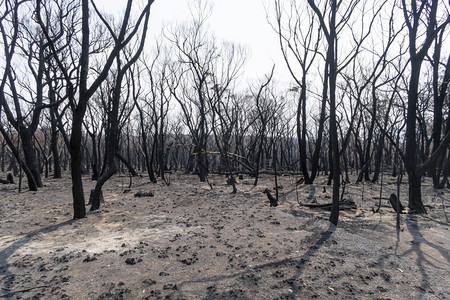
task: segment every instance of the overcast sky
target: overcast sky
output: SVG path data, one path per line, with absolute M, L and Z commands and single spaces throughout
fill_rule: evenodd
M 281 56 L 276 35 L 271 28 L 266 19 L 266 12 L 263 3 L 268 2 L 261 0 L 205 0 L 213 5 L 213 9 L 212 14 L 209 19 L 210 27 L 218 39 L 222 39 L 234 42 L 249 49 L 249 56 L 245 68 L 245 81 L 261 78 L 271 70 L 273 64 L 276 63 L 276 73 L 279 79 L 289 79 L 288 75 L 282 75 L 282 73 L 286 74 L 284 63 Z M 194 3 L 198 0 L 156 0 L 152 6 L 150 26 L 150 41 L 155 36 L 159 35 L 164 24 L 170 24 L 190 20 L 189 3 Z M 105 11 L 116 14 L 117 13 L 121 14 L 126 1 L 122 0 L 95 0 Z

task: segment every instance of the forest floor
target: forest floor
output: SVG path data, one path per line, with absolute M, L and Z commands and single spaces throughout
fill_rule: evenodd
M 45 186 L 36 192 L 24 191 L 19 194 L 16 185 L 0 185 L 0 298 L 13 299 L 312 299 L 450 299 L 450 224 L 447 216 L 450 212 L 450 189 L 434 190 L 427 177 L 423 185 L 423 196 L 428 215 L 401 214 L 401 231 L 396 230 L 396 214 L 386 200 L 382 200 L 381 212 L 375 214 L 372 209 L 378 204 L 380 184 L 348 184 L 343 199 L 354 201 L 358 209 L 341 211 L 338 227 L 330 226 L 328 219 L 330 212 L 319 208 L 308 208 L 298 203 L 331 203 L 331 187 L 326 186 L 326 177 L 319 177 L 314 185 L 295 185 L 297 176 L 280 176 L 280 206 L 269 207 L 266 195 L 261 192 L 266 188 L 274 189 L 273 177 L 264 176 L 257 187 L 253 187 L 253 179 L 245 177 L 237 183 L 238 192 L 233 195 L 223 176 L 210 176 L 213 189 L 194 176 L 177 174 L 170 176 L 170 186 L 149 183 L 147 178 L 133 178 L 132 186 L 128 190 L 129 178 L 125 176 L 114 176 L 103 189 L 105 201 L 100 210 L 88 213 L 86 219 L 72 220 L 71 184 L 69 179 L 44 179 Z M 395 178 L 385 176 L 382 195 L 384 199 L 396 190 Z M 85 196 L 95 184 L 85 176 Z M 154 197 L 133 197 L 138 191 L 154 193 Z M 401 188 L 401 200 L 406 207 L 406 182 Z

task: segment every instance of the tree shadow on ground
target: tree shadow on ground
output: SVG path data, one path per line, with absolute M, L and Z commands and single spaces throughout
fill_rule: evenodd
M 439 266 L 435 265 L 431 258 L 428 254 L 423 251 L 423 245 L 433 248 L 438 251 L 441 256 L 450 264 L 450 256 L 448 250 L 443 247 L 433 243 L 426 239 L 420 231 L 420 227 L 418 221 L 419 216 L 415 215 L 410 215 L 405 222 L 407 226 L 408 230 L 413 238 L 414 238 L 411 242 L 411 248 L 400 255 L 403 256 L 415 254 L 416 258 L 416 264 L 420 271 L 421 281 L 421 285 L 416 287 L 421 291 L 419 299 L 423 299 L 427 298 L 426 293 L 430 292 L 434 293 L 429 280 L 426 263 L 438 269 L 446 270 L 446 267 Z
M 56 224 L 44 227 L 31 232 L 25 234 L 23 237 L 12 243 L 4 249 L 0 251 L 0 272 L 5 278 L 5 283 L 2 288 L 0 298 L 5 298 L 10 299 L 17 291 L 11 291 L 12 284 L 14 280 L 14 275 L 10 269 L 10 265 L 7 260 L 19 249 L 23 247 L 35 237 L 40 234 L 49 233 L 57 230 L 76 221 L 74 220 L 68 220 L 61 223 Z M 7 292 L 4 295 L 3 292 Z
M 246 270 L 228 275 L 221 275 L 204 278 L 198 280 L 186 281 L 178 284 L 179 291 L 182 291 L 184 285 L 207 283 L 216 284 L 229 279 L 233 279 L 252 274 L 253 272 L 258 271 L 274 269 L 285 266 L 294 266 L 297 270 L 296 272 L 292 277 L 285 280 L 291 287 L 292 293 L 290 296 L 296 298 L 301 291 L 302 286 L 297 286 L 296 283 L 303 273 L 305 266 L 305 262 L 311 260 L 326 242 L 332 236 L 336 229 L 334 225 L 330 223 L 328 229 L 324 232 L 312 234 L 312 236 L 319 234 L 322 236 L 311 246 L 308 249 L 304 254 L 299 257 L 293 257 L 258 265 Z M 223 295 L 216 293 L 215 285 L 208 287 L 206 299 L 224 299 L 230 297 L 237 296 L 238 298 L 233 299 L 246 299 L 244 291 L 238 290 L 233 290 L 225 293 L 233 293 L 233 295 Z
M 311 259 L 320 249 L 324 244 L 332 235 L 336 231 L 336 226 L 330 223 L 328 228 L 324 233 L 323 231 L 319 240 L 313 245 L 301 256 L 297 266 L 297 270 L 295 274 L 285 282 L 288 282 L 291 286 L 294 296 L 298 295 L 301 291 L 301 287 L 297 286 L 295 283 L 301 276 L 303 273 L 305 265 L 304 262 Z

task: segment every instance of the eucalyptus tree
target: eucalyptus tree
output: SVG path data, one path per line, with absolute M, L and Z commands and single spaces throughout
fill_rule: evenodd
M 445 98 L 448 97 L 448 89 L 450 81 L 450 55 L 447 54 L 447 61 L 442 63 L 443 49 L 445 41 L 445 32 L 444 27 L 434 41 L 434 50 L 433 54 L 429 56 L 427 60 L 431 65 L 432 69 L 433 109 L 433 119 L 431 140 L 433 144 L 432 153 L 436 152 L 441 142 L 443 132 L 444 130 L 444 136 L 450 129 L 450 119 L 448 113 L 450 110 L 450 103 L 447 103 L 447 125 L 444 121 L 444 116 Z M 443 188 L 447 178 L 450 158 L 445 158 L 448 151 L 443 151 L 439 158 L 432 162 L 429 168 L 430 174 L 433 179 L 433 184 L 435 188 Z
M 158 100 L 153 107 L 154 107 L 154 115 L 158 117 L 153 124 L 159 129 L 155 131 L 155 136 L 157 143 L 156 151 L 157 150 L 156 156 L 158 167 L 157 171 L 162 180 L 168 185 L 169 183 L 165 175 L 170 149 L 173 144 L 173 141 L 169 140 L 169 114 L 172 97 L 171 96 L 167 79 L 171 75 L 168 75 L 169 70 L 169 61 L 166 57 L 160 64 L 158 69 L 159 77 L 157 83 L 157 90 L 159 94 Z
M 165 177 L 166 165 L 166 143 L 168 127 L 168 116 L 171 98 L 168 79 L 171 71 L 169 67 L 171 52 L 169 48 L 162 46 L 162 42 L 157 42 L 156 47 L 152 54 L 154 58 L 142 57 L 140 61 L 131 72 L 131 77 L 134 102 L 138 111 L 139 125 L 141 136 L 140 143 L 149 177 L 150 181 L 154 183 L 158 182 L 155 175 L 158 175 L 164 183 L 169 184 Z
M 418 145 L 416 137 L 417 123 L 417 115 L 419 99 L 419 88 L 422 66 L 427 55 L 434 42 L 450 21 L 450 15 L 448 9 L 441 14 L 439 7 L 447 5 L 438 0 L 416 2 L 416 0 L 412 0 L 407 3 L 406 0 L 402 0 L 402 7 L 405 23 L 408 30 L 410 75 L 408 85 L 408 97 L 406 121 L 406 147 L 404 153 L 406 170 L 408 175 L 409 189 L 409 209 L 414 212 L 419 213 L 427 213 L 423 204 L 421 194 L 421 178 L 424 171 L 432 162 L 436 160 L 439 152 L 444 151 L 450 140 L 450 134 L 440 141 L 436 138 L 436 144 L 434 154 L 426 163 L 421 164 L 418 157 Z
M 264 149 L 268 150 L 272 147 L 267 147 L 268 138 L 272 143 L 272 138 L 276 129 L 276 121 L 274 118 L 278 115 L 278 111 L 284 108 L 279 98 L 274 89 L 274 84 L 271 85 L 273 79 L 275 66 L 273 66 L 269 74 L 267 74 L 260 84 L 255 88 L 251 90 L 251 93 L 255 102 L 254 110 L 254 115 L 253 117 L 255 121 L 253 123 L 255 140 L 254 141 L 253 151 L 255 155 L 253 159 L 253 163 L 255 172 L 254 174 L 255 178 L 253 185 L 255 186 L 258 184 L 260 169 L 262 162 L 263 154 Z
M 319 108 L 320 114 L 317 133 L 313 142 L 312 136 L 308 136 L 308 124 L 307 115 L 308 99 L 312 99 L 308 80 L 312 77 L 311 72 L 316 66 L 317 62 L 321 57 L 319 46 L 323 38 L 317 18 L 312 9 L 304 2 L 276 0 L 274 9 L 276 22 L 272 26 L 278 36 L 281 51 L 287 67 L 295 84 L 291 91 L 296 92 L 298 96 L 296 115 L 297 130 L 296 130 L 300 156 L 300 164 L 302 173 L 306 184 L 312 184 L 317 175 L 321 147 L 322 145 L 324 124 L 326 117 L 326 105 L 327 97 L 322 97 Z M 313 145 L 314 149 L 311 157 L 308 157 L 308 147 Z M 309 171 L 308 160 L 310 161 L 311 171 Z M 309 22 L 302 22 L 306 19 Z
M 24 161 L 31 174 L 27 173 L 28 184 L 29 190 L 37 190 L 42 184 L 36 151 L 36 145 L 32 141 L 40 123 L 41 113 L 44 109 L 52 105 L 47 102 L 45 91 L 46 81 L 45 72 L 46 62 L 51 56 L 49 49 L 50 42 L 56 42 L 61 36 L 54 36 L 50 41 L 46 40 L 39 27 L 28 15 L 33 12 L 29 2 L 5 1 L 4 6 L 6 13 L 2 19 L 0 28 L 2 39 L 3 50 L 5 55 L 5 63 L 4 72 L 0 88 L 0 104 L 8 121 L 16 130 L 21 140 L 21 147 L 23 151 Z M 42 26 L 48 30 L 52 25 L 48 19 Z
M 191 136 L 194 146 L 192 155 L 195 156 L 196 168 L 200 181 L 206 181 L 208 172 L 207 146 L 211 128 L 209 118 L 215 106 L 210 105 L 220 100 L 236 76 L 242 64 L 241 54 L 237 52 L 227 52 L 227 46 L 218 42 L 214 36 L 207 31 L 207 22 L 211 9 L 208 5 L 199 1 L 192 16 L 192 22 L 180 25 L 170 32 L 168 37 L 177 52 L 176 59 L 171 68 L 170 91 L 180 107 L 184 122 Z M 226 57 L 229 53 L 234 55 L 222 61 L 222 54 Z
M 339 215 L 340 168 L 339 147 L 336 114 L 336 95 L 338 68 L 338 57 L 336 52 L 338 48 L 337 43 L 337 38 L 338 26 L 347 20 L 356 3 L 352 2 L 348 3 L 344 9 L 347 13 L 343 15 L 341 20 L 337 20 L 339 6 L 337 1 L 331 1 L 328 8 L 328 2 L 324 5 L 322 10 L 316 5 L 316 1 L 312 0 L 308 0 L 308 4 L 312 9 L 317 17 L 321 25 L 320 27 L 325 37 L 327 45 L 325 59 L 326 64 L 324 78 L 323 97 L 329 97 L 329 109 L 330 143 L 330 159 L 333 184 L 332 203 L 330 222 L 337 226 Z M 324 17 L 327 13 L 328 18 Z
M 229 91 L 221 101 L 215 101 L 212 105 L 212 114 L 211 121 L 213 134 L 217 149 L 218 149 L 220 157 L 219 174 L 225 171 L 228 177 L 228 182 L 232 185 L 233 189 L 232 193 L 236 193 L 237 191 L 232 165 L 230 157 L 231 156 L 230 149 L 232 146 L 232 141 L 233 133 L 237 119 L 236 109 L 234 108 L 232 99 L 234 96 Z
M 140 145 L 144 158 L 146 167 L 150 182 L 156 183 L 157 181 L 155 175 L 153 164 L 154 156 L 154 150 L 150 154 L 148 136 L 150 133 L 150 129 L 155 122 L 149 121 L 154 119 L 155 116 L 150 113 L 155 111 L 150 109 L 148 101 L 154 95 L 153 99 L 156 98 L 155 88 L 153 80 L 150 80 L 150 91 L 144 91 L 143 77 L 144 71 L 139 69 L 139 65 L 135 65 L 135 67 L 130 70 L 132 83 L 133 99 L 138 112 L 140 133 Z M 149 67 L 147 66 L 149 74 L 152 74 L 154 63 L 156 62 L 156 58 Z M 157 58 L 160 52 L 156 56 Z
M 92 99 L 87 107 L 87 112 L 88 116 L 84 120 L 83 122 L 85 130 L 91 141 L 91 166 L 92 174 L 91 179 L 96 181 L 98 179 L 101 172 L 102 166 L 101 160 L 102 156 L 102 139 L 103 139 L 106 121 L 106 115 L 103 110 L 104 104 L 102 100 L 106 98 L 105 93 L 104 85 L 99 88 L 92 98 Z
M 386 12 L 382 14 L 376 13 L 371 22 L 368 31 L 371 35 L 383 35 L 381 40 L 370 38 L 371 42 L 362 49 L 360 55 L 351 61 L 347 68 L 340 73 L 343 80 L 341 89 L 350 105 L 350 109 L 344 109 L 342 113 L 346 115 L 349 129 L 342 139 L 342 147 L 341 152 L 345 151 L 352 135 L 362 125 L 367 127 L 365 141 L 361 147 L 361 170 L 356 181 L 370 180 L 369 169 L 373 164 L 376 168 L 371 182 L 377 182 L 380 170 L 380 163 L 383 150 L 385 126 L 376 140 L 376 120 L 382 117 L 385 108 L 391 105 L 386 103 L 388 97 L 386 91 L 391 87 L 390 83 L 399 79 L 399 71 L 393 70 L 392 63 L 400 58 L 405 53 L 396 54 L 393 49 L 403 28 L 403 25 L 395 26 L 395 5 L 390 6 L 386 5 Z M 374 30 L 370 28 L 375 22 L 379 24 L 378 30 Z M 356 121 L 359 124 L 355 130 Z M 388 108 L 386 115 L 390 114 Z M 395 88 L 394 93 L 399 91 Z M 379 10 L 384 7 L 380 5 Z M 371 113 L 366 113 L 366 109 Z M 348 111 L 352 112 L 349 116 Z
M 234 143 L 233 151 L 235 160 L 241 167 L 251 174 L 255 174 L 255 169 L 250 160 L 251 156 L 253 156 L 256 148 L 256 139 L 254 139 L 256 133 L 252 129 L 257 121 L 257 117 L 254 111 L 254 98 L 250 93 L 244 92 L 238 92 L 230 95 L 229 100 L 233 101 L 231 105 L 233 111 L 231 119 L 234 119 L 235 128 L 232 130 Z M 254 142 L 250 141 L 254 140 Z
M 100 200 L 104 183 L 116 173 L 118 169 L 118 156 L 119 138 L 121 130 L 120 125 L 120 119 L 123 115 L 124 110 L 121 111 L 121 107 L 124 107 L 121 102 L 127 103 L 130 91 L 125 98 L 122 92 L 124 80 L 130 69 L 138 60 L 144 48 L 147 32 L 148 24 L 150 16 L 150 7 L 153 1 L 148 1 L 147 5 L 140 15 L 133 31 L 127 39 L 131 38 L 132 34 L 136 34 L 141 23 L 142 23 L 142 31 L 138 37 L 133 42 L 123 47 L 115 56 L 115 64 L 116 72 L 111 92 L 108 96 L 108 116 L 106 126 L 107 130 L 106 134 L 104 170 L 98 179 L 89 201 L 92 205 L 90 210 L 97 210 L 100 206 Z M 111 24 L 101 17 L 102 21 L 109 30 L 112 37 L 117 41 L 121 39 L 112 30 Z M 131 9 L 132 4 L 130 1 L 126 9 Z M 129 91 L 131 90 L 130 81 L 127 85 Z
M 360 53 L 364 43 L 371 34 L 374 22 L 374 18 L 379 14 L 386 1 L 376 2 L 367 7 L 368 4 L 358 0 L 346 1 L 323 1 L 307 0 L 308 4 L 320 24 L 320 28 L 325 40 L 325 48 L 323 53 L 325 68 L 323 79 L 322 97 L 328 98 L 329 108 L 330 151 L 329 155 L 330 165 L 332 166 L 330 178 L 333 182 L 332 211 L 331 210 L 330 222 L 337 226 L 339 214 L 340 168 L 340 146 L 338 137 L 337 122 L 337 106 L 338 80 L 341 73 L 357 58 Z M 341 47 L 338 42 L 342 39 L 345 32 L 349 33 L 346 47 Z
M 5 138 L 1 138 L 0 157 L 0 168 L 1 172 L 5 172 L 5 165 L 7 154 L 6 145 L 7 145 L 5 140 L 3 139 Z
M 110 25 L 91 1 L 81 0 L 81 5 L 75 5 L 78 1 L 69 2 L 69 7 L 53 1 L 36 0 L 36 18 L 46 38 L 54 60 L 65 81 L 66 92 L 72 114 L 70 144 L 72 187 L 74 218 L 84 218 L 86 213 L 82 177 L 82 148 L 83 122 L 89 100 L 106 78 L 112 66 L 119 56 L 122 49 L 131 42 L 135 41 L 138 33 L 146 30 L 151 6 L 155 0 L 146 1 L 135 23 L 131 21 L 131 15 L 133 4 L 132 0 L 127 0 L 121 23 L 115 29 Z M 67 28 L 64 17 L 65 13 L 60 14 L 61 18 L 53 21 L 53 26 L 58 33 L 66 37 L 75 32 L 80 37 L 79 46 L 79 56 L 74 57 L 77 73 L 73 74 L 70 65 L 65 64 L 62 58 L 62 52 L 52 41 L 53 31 L 46 30 L 45 21 L 49 18 L 48 11 L 62 7 L 66 11 L 73 11 L 75 23 Z M 111 48 L 103 53 L 95 53 L 91 44 L 93 37 L 101 43 L 111 42 Z M 90 33 L 94 15 L 97 19 L 97 25 L 107 28 L 106 34 L 100 38 Z M 90 61 L 93 56 L 101 57 L 104 62 L 99 70 L 90 70 Z
M 61 82 L 57 78 L 54 73 L 54 68 L 52 68 L 52 65 L 47 62 L 47 66 L 45 71 L 45 75 L 47 80 L 48 90 L 48 96 L 49 102 L 51 106 L 49 110 L 49 115 L 51 131 L 51 139 L 50 146 L 52 155 L 53 165 L 53 178 L 62 178 L 62 169 L 60 161 L 59 149 L 59 145 L 60 135 L 62 135 L 64 141 L 66 146 L 68 146 L 68 138 L 65 130 L 61 123 L 61 118 L 58 112 L 58 109 L 60 101 L 59 96 L 59 92 L 62 88 Z
M 229 179 L 233 187 L 233 193 L 237 192 L 230 159 L 230 152 L 232 145 L 233 132 L 236 127 L 237 117 L 237 108 L 234 106 L 235 102 L 235 84 L 245 63 L 246 58 L 245 49 L 230 43 L 224 42 L 221 46 L 221 54 L 217 61 L 212 67 L 213 71 L 210 79 L 212 88 L 208 90 L 208 98 L 210 109 L 212 113 L 211 120 L 214 139 L 221 158 L 220 164 L 221 169 L 226 169 Z

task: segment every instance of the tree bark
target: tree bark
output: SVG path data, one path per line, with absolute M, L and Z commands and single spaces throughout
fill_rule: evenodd
M 32 173 L 25 163 L 21 160 L 20 154 L 14 143 L 10 138 L 8 134 L 4 128 L 2 123 L 0 121 L 0 132 L 2 133 L 3 137 L 15 158 L 19 163 L 21 167 L 25 173 L 29 181 L 29 186 L 31 191 L 37 191 L 37 185 L 34 181 L 34 177 Z M 15 160 L 11 158 L 11 162 Z

